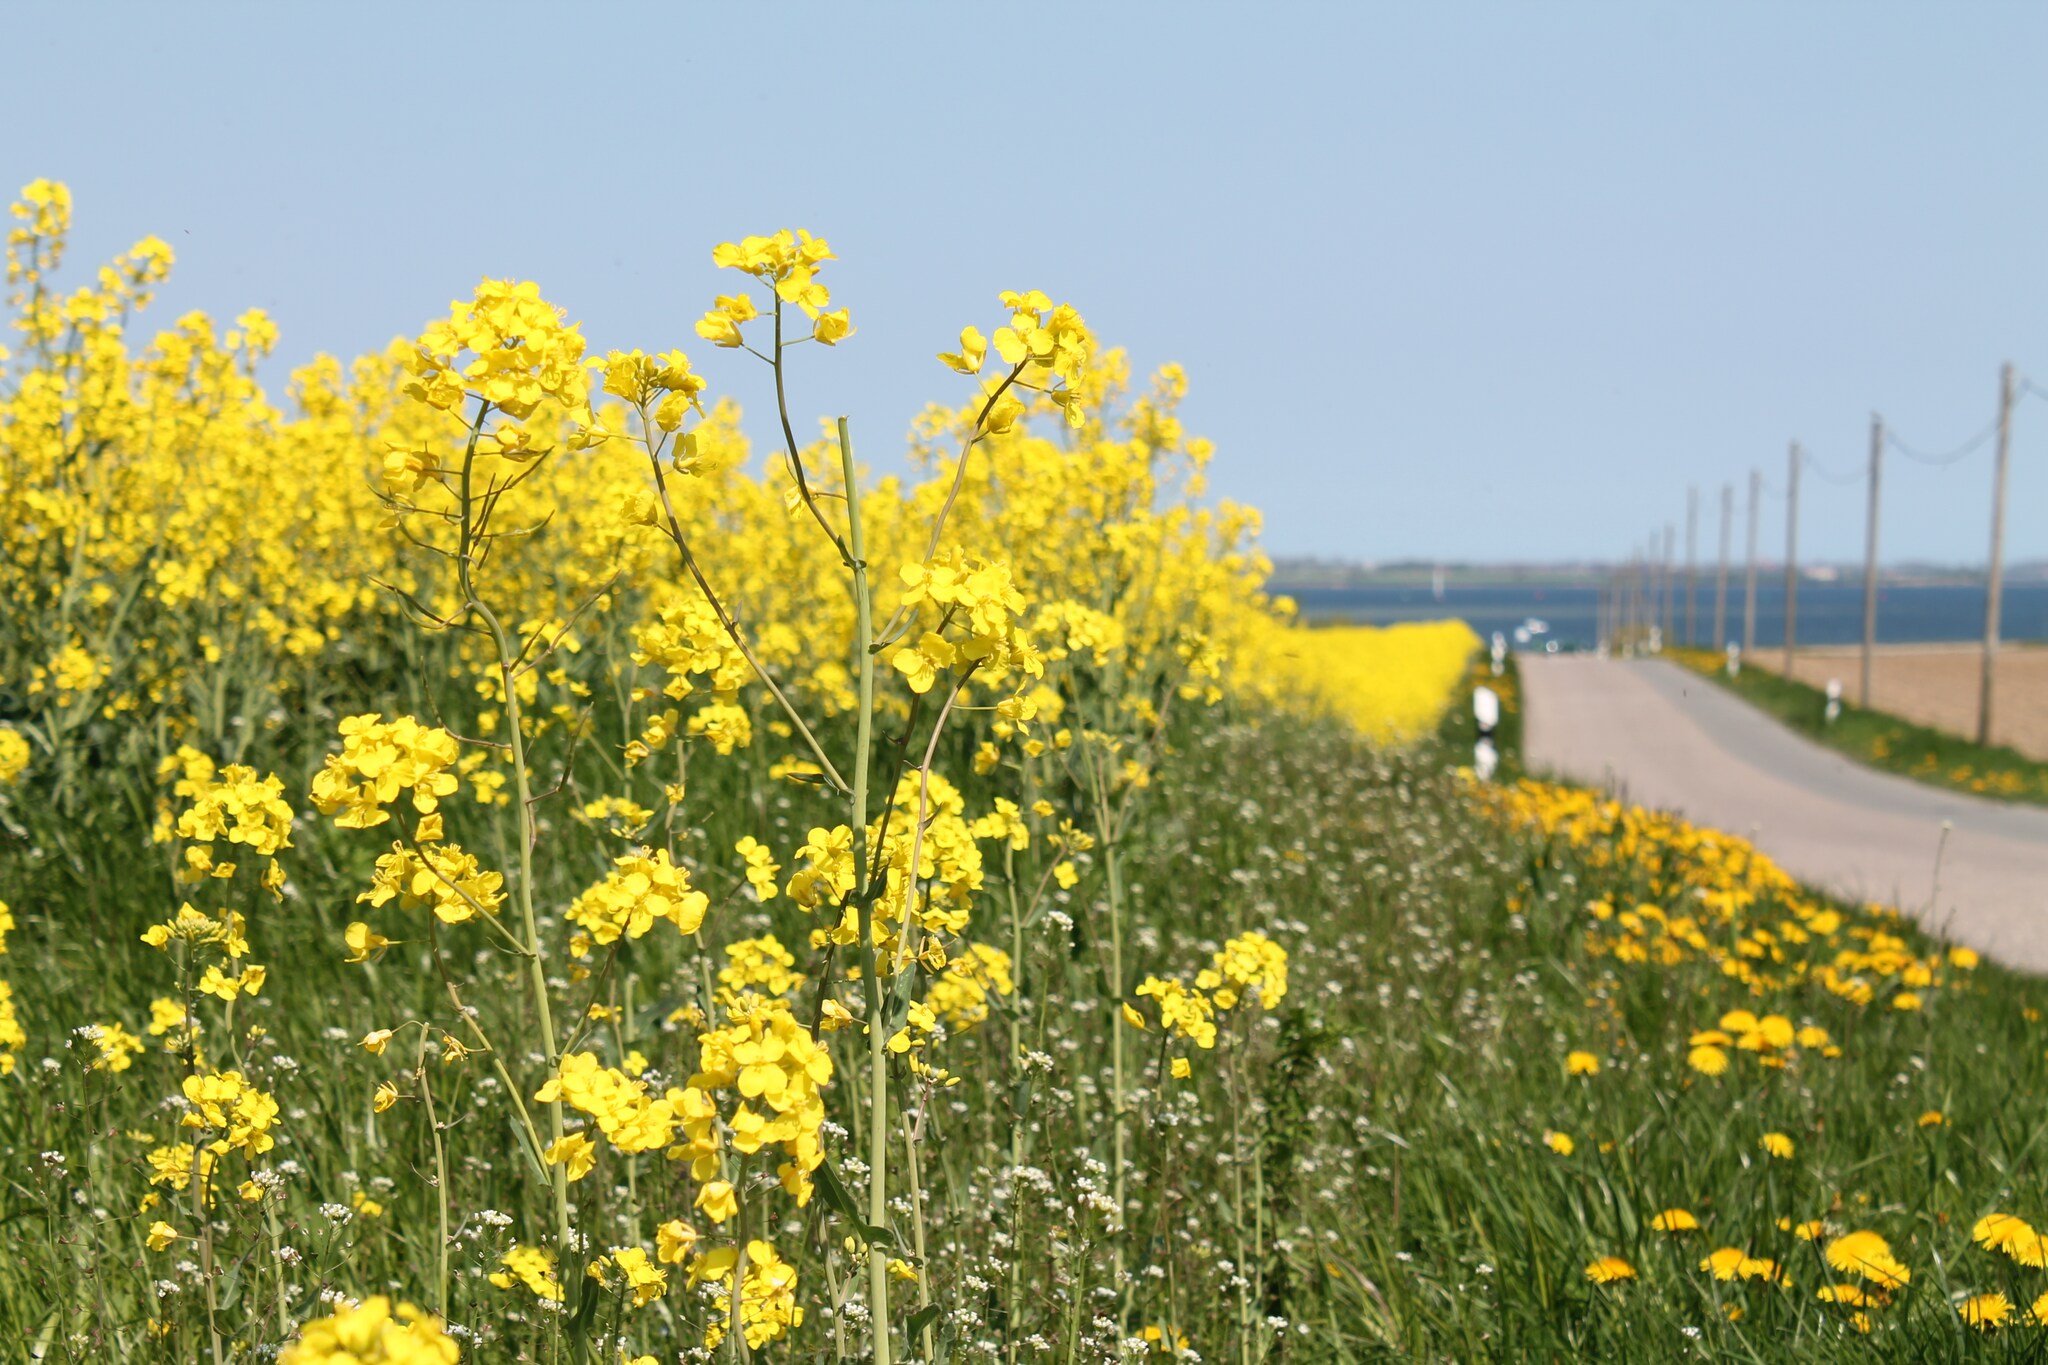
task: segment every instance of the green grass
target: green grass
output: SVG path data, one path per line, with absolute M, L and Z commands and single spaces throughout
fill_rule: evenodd
M 1844 700 L 1834 723 L 1826 722 L 1826 695 L 1822 690 L 1759 667 L 1744 667 L 1736 677 L 1729 677 L 1722 656 L 1710 652 L 1675 650 L 1666 655 L 1713 680 L 1799 732 L 1864 764 L 1943 788 L 2017 802 L 2048 805 L 2048 765 L 2005 746 L 1985 746 L 1941 730 L 1923 726 L 1881 711 L 1865 709 Z
M 1257 927 L 1289 948 L 1293 979 L 1282 1007 L 1230 1031 L 1177 1087 L 1147 1066 L 1138 1096 L 1124 1329 L 1170 1325 L 1209 1361 L 2039 1360 L 2048 1357 L 2048 1329 L 1964 1330 L 1949 1296 L 2002 1288 L 2024 1309 L 2048 1278 L 1969 1244 L 1970 1223 L 1994 1208 L 2048 1221 L 2047 1121 L 2029 1098 L 2048 1090 L 2039 983 L 1986 965 L 1910 1013 L 1849 1004 L 1807 981 L 1755 998 L 1705 963 L 1625 964 L 1589 949 L 1589 901 L 1629 905 L 1655 894 L 1640 866 L 1503 828 L 1452 770 L 1470 754 L 1463 697 L 1435 743 L 1406 756 L 1375 752 L 1328 725 L 1210 720 L 1182 730 L 1126 849 L 1137 971 L 1188 970 L 1230 934 Z M 138 1028 L 167 968 L 134 934 L 165 907 L 161 879 L 133 875 L 134 855 L 76 862 L 44 856 L 38 813 L 15 803 L 0 863 L 20 925 L 1 964 L 32 1040 L 0 1097 L 0 1339 L 47 1342 L 49 1360 L 190 1360 L 196 1307 L 188 1256 L 144 1251 L 139 1129 L 166 1135 L 175 1060 L 153 1052 L 118 1076 L 86 1069 L 73 1027 L 118 1017 Z M 1114 1233 L 1090 1199 L 1105 1151 L 1099 887 L 1092 874 L 1031 926 L 1022 1013 L 1051 1069 L 1019 1089 L 994 1027 L 956 1037 L 936 1059 L 966 1079 L 929 1106 L 925 1180 L 934 1293 L 953 1321 L 951 1360 L 1102 1360 L 1115 1352 Z M 324 1288 L 424 1296 L 435 1243 L 426 1131 L 416 1104 L 372 1114 L 369 1092 L 399 1068 L 353 1045 L 367 1029 L 435 1011 L 438 992 L 404 945 L 372 969 L 343 964 L 337 938 L 374 843 L 311 821 L 301 826 L 286 906 L 251 905 L 251 934 L 275 981 L 236 1021 L 237 1049 L 284 1105 L 279 1242 L 300 1258 L 284 1277 L 293 1318 Z M 464 1360 L 547 1360 L 529 1301 L 482 1282 L 507 1238 L 481 1212 L 535 1213 L 486 1072 L 442 1068 L 459 1248 L 454 1319 L 484 1335 Z M 1780 1217 L 1881 1230 L 1914 1278 L 1864 1338 L 1813 1291 L 1838 1276 L 1776 1225 Z M 1686 1070 L 1687 1035 L 1736 1005 L 1826 1026 L 1844 1052 L 1767 1071 L 1744 1053 L 1716 1080 Z M 245 1361 L 276 1342 L 276 1262 L 268 1234 L 231 1201 L 219 1215 L 231 1265 L 223 1309 Z M 602 1178 L 576 1185 L 578 1226 L 611 1243 L 688 1212 L 689 1184 L 657 1157 L 634 1188 Z M 688 1073 L 688 1034 L 666 1023 L 681 956 L 648 940 L 623 961 L 647 994 L 627 1028 L 663 1074 Z M 662 1309 L 622 1317 L 635 1346 L 673 1361 L 702 1306 L 672 1289 Z M 1792 1287 L 1716 1282 L 1697 1261 L 1724 1244 L 1783 1259 Z M 789 906 L 719 904 L 719 937 L 770 928 L 798 944 L 807 921 Z M 816 1289 L 820 1207 L 770 1228 Z M 565 829 L 550 905 L 586 879 L 601 842 Z M 833 1359 L 831 1328 L 817 1312 L 777 1359 Z M 1676 1204 L 1696 1213 L 1707 1231 L 1674 1239 L 1649 1230 L 1656 1211 Z M 319 1210 L 363 1190 L 385 1204 L 384 1217 L 333 1222 Z M 1582 1272 L 1599 1255 L 1625 1256 L 1640 1277 L 1603 1289 Z M 1028 1180 L 1003 1171 L 1013 1111 L 1027 1136 Z M 709 766 L 692 798 L 712 813 L 737 796 Z M 797 836 L 814 814 L 799 798 L 771 816 L 780 841 Z M 1563 1057 L 1581 1047 L 1604 1059 L 1598 1076 L 1568 1079 Z M 1025 1289 L 1014 1320 L 996 1310 L 1014 1257 Z M 1797 1157 L 1773 1162 L 1756 1145 L 1765 1130 L 1791 1134 Z M 1256 1288 L 1251 1333 L 1240 1333 L 1240 1271 Z M 725 841 L 716 820 L 681 837 L 686 851 Z M 508 967 L 503 992 L 482 1002 L 494 1019 L 520 998 Z M 108 824 L 97 835 L 111 850 L 140 833 Z M 1570 1157 L 1542 1144 L 1552 1129 L 1575 1137 Z M 839 1084 L 832 1117 L 856 1124 Z

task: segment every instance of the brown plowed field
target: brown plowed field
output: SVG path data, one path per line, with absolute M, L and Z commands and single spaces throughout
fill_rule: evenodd
M 1946 645 L 1895 645 L 1878 647 L 1873 664 L 1872 708 L 1972 739 L 1976 736 L 1982 647 Z M 1998 655 L 1992 740 L 2039 760 L 2048 761 L 2048 647 L 2006 646 Z M 1845 701 L 1858 701 L 1860 648 L 1829 646 L 1799 649 L 1795 662 L 1795 677 L 1815 687 L 1824 687 L 1830 679 L 1840 680 Z M 1782 650 L 1759 648 L 1749 660 L 1774 672 L 1783 672 Z

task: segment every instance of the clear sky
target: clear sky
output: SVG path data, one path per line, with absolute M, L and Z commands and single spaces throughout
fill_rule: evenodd
M 969 320 L 991 327 L 997 290 L 1035 287 L 1073 303 L 1141 368 L 1178 359 L 1191 371 L 1188 425 L 1218 441 L 1214 490 L 1262 506 L 1275 552 L 1371 559 L 1607 557 L 1682 514 L 1687 484 L 1702 485 L 1704 553 L 1721 484 L 1761 464 L 1779 489 L 1791 437 L 1837 473 L 1864 461 L 1873 409 L 1924 450 L 1958 445 L 1992 418 L 2001 360 L 2048 384 L 2048 6 L 2011 4 L 1270 4 L 542 6 L 135 6 L 22 5 L 9 11 L 0 182 L 63 178 L 76 192 L 78 265 L 157 232 L 179 253 L 159 311 L 269 309 L 292 364 L 320 350 L 350 355 L 416 329 L 485 274 L 536 279 L 599 346 L 685 347 L 715 384 L 765 416 L 758 366 L 696 340 L 691 325 L 723 283 L 708 258 L 716 241 L 791 225 L 826 235 L 842 258 L 828 278 L 859 331 L 834 354 L 803 355 L 798 409 L 853 415 L 864 458 L 884 467 L 921 403 L 960 390 L 933 358 Z M 1987 448 L 1944 470 L 1887 461 L 1885 556 L 1981 562 L 1990 514 Z M 2048 557 L 2048 399 L 2017 409 L 2009 551 Z M 1861 556 L 1862 491 L 1808 478 L 1801 547 L 1817 558 Z M 1765 502 L 1764 544 L 1782 545 L 1782 503 Z

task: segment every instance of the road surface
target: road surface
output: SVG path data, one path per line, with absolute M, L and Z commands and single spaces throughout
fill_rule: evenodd
M 1669 662 L 1525 653 L 1520 660 L 1524 699 L 1524 759 L 1528 770 L 1607 788 L 1635 802 L 1680 813 L 1688 820 L 1747 836 L 1798 880 L 1850 900 L 1873 900 L 1896 906 L 1929 928 L 2016 968 L 2048 973 L 2048 809 L 2005 804 L 1944 791 L 1864 767 L 1789 730 L 1712 682 Z

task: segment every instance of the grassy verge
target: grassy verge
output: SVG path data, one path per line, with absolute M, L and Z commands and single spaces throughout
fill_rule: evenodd
M 1761 668 L 1749 667 L 1729 678 L 1723 657 L 1713 652 L 1676 650 L 1666 655 L 1724 686 L 1801 733 L 1866 764 L 1936 786 L 2013 801 L 2048 805 L 2048 766 L 2007 747 L 1983 745 L 1876 710 L 1866 710 L 1844 700 L 1834 723 L 1826 721 L 1826 696 L 1822 690 Z
M 1287 1316 L 1313 1325 L 1298 1359 L 2042 1359 L 2048 1334 L 2021 1321 L 2048 1288 L 2048 1273 L 1972 1240 L 1987 1214 L 2048 1214 L 2048 1190 L 2033 1159 L 2048 1126 L 2011 1100 L 2048 1080 L 2038 1036 L 2042 985 L 1945 949 L 1899 921 L 1810 897 L 1736 840 L 1548 786 L 1509 785 L 1484 796 L 1447 772 L 1466 750 L 1388 760 L 1321 732 L 1235 736 L 1199 752 L 1181 825 L 1222 861 L 1261 870 L 1243 894 L 1300 918 L 1300 992 L 1275 1024 L 1282 1047 L 1256 1102 Z M 1965 1322 L 1962 1305 L 2008 1325 L 1989 1336 Z M 1869 1244 L 1874 1233 L 1897 1265 L 1851 1257 Z M 1446 718 L 1446 744 L 1463 745 L 1456 712 Z M 1594 1283 L 1591 1266 L 1625 1278 Z
M 1992 1212 L 2048 1217 L 2048 1186 L 2037 1161 L 2048 1124 L 2019 1098 L 2048 1088 L 2041 984 L 1949 952 L 1897 921 L 1811 898 L 1734 840 L 1535 783 L 1477 788 L 1455 771 L 1470 752 L 1464 697 L 1437 742 L 1406 755 L 1375 751 L 1331 724 L 1249 722 L 1185 732 L 1157 777 L 1158 808 L 1127 848 L 1135 941 L 1152 961 L 1203 962 L 1223 938 L 1256 927 L 1289 948 L 1292 980 L 1276 1008 L 1236 1020 L 1178 1083 L 1160 1069 L 1165 1041 L 1148 1033 L 1134 1105 L 1134 1232 L 1122 1331 L 1162 1358 L 1182 1338 L 1207 1361 L 2042 1359 L 2048 1330 L 2019 1324 L 2048 1283 L 2035 1242 L 2007 1254 L 1974 1243 L 1971 1230 Z M 0 1277 L 0 1310 L 17 1340 L 48 1333 L 52 1359 L 97 1360 L 94 1332 L 160 1318 L 189 1291 L 186 1274 L 140 1245 L 148 1143 L 104 1131 L 154 1090 L 155 1053 L 112 1075 L 59 1023 L 140 1011 L 121 985 L 153 970 L 131 933 L 81 932 L 107 905 L 40 897 L 13 945 L 18 1002 L 36 1037 L 0 1111 L 0 1157 L 15 1194 Z M 1107 1359 L 1101 1334 L 1060 1319 L 1085 1305 L 1110 1271 L 1068 1238 L 1093 1215 L 1071 1193 L 1101 1180 L 1085 1145 L 1108 1081 L 1099 1036 L 1083 1026 L 1101 989 L 1076 962 L 1093 923 L 1081 899 L 1047 925 L 1030 1031 L 1049 1072 L 1029 1113 L 1034 1195 L 1011 1205 L 979 1092 L 1001 1078 L 1002 1028 L 965 1032 L 947 1058 L 966 1083 L 930 1112 L 943 1127 L 928 1173 L 933 1300 L 969 1317 L 955 1360 Z M 434 1207 L 417 1122 L 366 1102 L 383 1069 L 352 1040 L 404 1012 L 394 974 L 365 976 L 318 950 L 308 922 L 288 1008 L 257 1013 L 275 1031 L 250 1049 L 291 1048 L 286 1185 L 275 1239 L 304 1260 L 290 1280 L 418 1285 L 431 1275 Z M 489 1335 L 475 1359 L 523 1359 L 532 1301 L 486 1283 L 500 1240 L 473 1212 L 460 1237 L 454 1315 Z M 476 1160 L 489 1109 L 454 1070 L 457 1211 L 510 1207 L 504 1164 Z M 685 1210 L 672 1163 L 656 1164 L 636 1192 L 579 1185 L 579 1208 L 608 1233 Z M 976 1310 L 1013 1256 L 1046 1305 L 1041 1334 L 1014 1340 Z M 1883 1239 L 1882 1283 L 1828 1258 L 1850 1233 Z M 641 1043 L 659 1068 L 685 1064 L 657 1016 Z M 799 1330 L 797 1353 L 832 1358 L 828 1320 Z M 1989 1336 L 1965 1325 L 1965 1302 L 2009 1319 Z M 252 1256 L 243 1292 L 268 1301 L 270 1271 Z M 327 853 L 329 837 L 309 829 L 307 855 Z M 145 1359 L 181 1358 L 171 1337 Z
M 2048 1128 L 2010 1101 L 2042 1083 L 2041 984 L 1945 950 L 1902 923 L 1812 898 L 1731 839 L 1550 787 L 1520 786 L 1478 803 L 1458 784 L 1357 756 L 1348 781 L 1327 751 L 1291 746 L 1263 758 L 1286 774 L 1287 827 L 1314 866 L 1354 858 L 1372 870 L 1312 924 L 1331 982 L 1302 1007 L 1345 1059 L 1323 1092 L 1351 1123 L 1351 1141 L 1323 1129 L 1324 1192 L 1285 1213 L 1321 1236 L 1338 1358 L 1595 1359 L 2042 1359 L 2048 1337 L 2020 1321 L 2048 1288 L 2036 1244 L 2016 1236 L 2017 1256 L 1978 1244 L 1971 1234 L 1988 1214 L 2048 1212 L 2048 1194 L 2032 1158 Z M 1850 1256 L 1877 1235 L 1906 1278 Z M 2009 1325 L 1989 1340 L 1966 1323 L 1962 1307 Z M 1601 1286 L 1586 1271 L 1611 1256 L 1630 1274 Z

